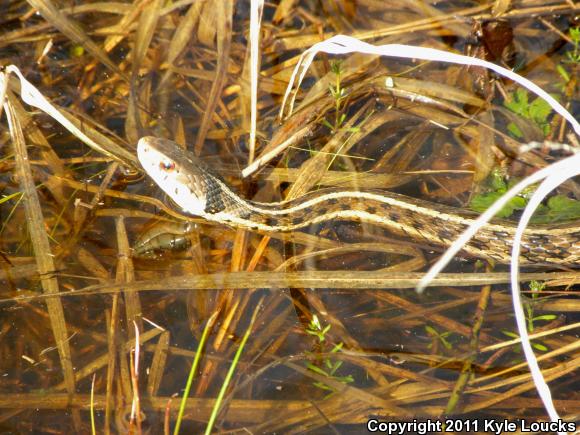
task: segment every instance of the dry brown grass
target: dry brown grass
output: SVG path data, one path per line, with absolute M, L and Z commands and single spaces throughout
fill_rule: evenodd
M 521 73 L 558 97 L 566 107 L 578 107 L 577 65 L 564 64 L 569 27 L 578 26 L 575 6 L 569 1 L 539 1 L 435 4 L 409 1 L 306 2 L 286 0 L 266 5 L 262 30 L 256 159 L 261 170 L 242 182 L 238 171 L 249 163 L 249 99 L 248 4 L 231 0 L 166 3 L 156 0 L 127 3 L 61 3 L 33 0 L 4 2 L 0 23 L 0 66 L 15 64 L 51 103 L 100 148 L 88 147 L 50 117 L 21 103 L 19 81 L 11 77 L 0 126 L 1 162 L 0 191 L 14 198 L 0 203 L 2 281 L 0 339 L 0 429 L 73 431 L 88 432 L 91 377 L 96 373 L 95 404 L 98 432 L 138 431 L 127 417 L 138 380 L 141 431 L 161 432 L 166 408 L 173 417 L 180 402 L 169 398 L 182 390 L 204 324 L 213 313 L 220 312 L 185 417 L 183 431 L 203 431 L 224 376 L 259 298 L 266 298 L 217 425 L 225 431 L 288 432 L 361 430 L 370 415 L 385 419 L 436 418 L 444 413 L 538 420 L 546 417 L 517 347 L 500 330 L 513 330 L 504 267 L 485 270 L 473 261 L 458 261 L 420 298 L 412 290 L 438 253 L 365 224 L 334 222 L 302 232 L 266 236 L 218 226 L 197 220 L 187 251 L 164 253 L 153 259 L 132 257 L 131 244 L 151 224 L 182 219 L 140 173 L 134 154 L 136 140 L 147 133 L 170 138 L 205 157 L 247 197 L 263 201 L 294 197 L 322 186 L 389 189 L 463 208 L 493 168 L 501 165 L 510 176 L 522 176 L 552 160 L 546 149 L 516 157 L 519 144 L 545 138 L 539 126 L 506 110 L 501 103 L 513 93 L 513 85 L 475 68 L 351 55 L 342 57 L 340 85 L 347 93 L 339 106 L 327 88 L 337 85 L 330 57 L 318 56 L 292 116 L 280 123 L 276 116 L 291 73 L 303 49 L 339 32 L 377 43 L 397 42 L 460 51 L 490 59 L 496 43 L 489 35 L 477 41 L 473 30 L 485 23 L 506 23 L 515 39 L 504 36 L 494 63 L 518 62 Z M 534 313 L 557 314 L 553 320 L 536 322 L 537 341 L 548 348 L 541 361 L 558 407 L 564 417 L 578 408 L 576 314 L 580 309 L 573 290 L 580 277 L 576 271 L 552 272 L 529 270 L 521 278 L 547 281 L 546 295 L 535 302 Z M 140 330 L 140 374 L 131 377 L 130 358 L 136 324 Z M 330 329 L 322 342 L 306 332 L 314 314 Z M 561 118 L 551 117 L 549 139 L 563 141 L 568 130 Z M 308 368 L 343 361 L 333 378 Z M 337 106 L 346 115 L 343 124 L 331 130 L 323 122 L 335 123 Z M 507 133 L 507 123 L 516 122 L 524 136 L 517 140 Z M 568 68 L 571 80 L 564 83 L 556 66 Z M 577 196 L 577 184 L 569 183 L 564 192 Z M 385 87 L 386 77 L 393 77 L 396 87 Z M 313 386 L 320 382 L 336 393 Z M 330 352 L 340 342 L 344 350 Z M 340 382 L 349 374 L 354 382 Z

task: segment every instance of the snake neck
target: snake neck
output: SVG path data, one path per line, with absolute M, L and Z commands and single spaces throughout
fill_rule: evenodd
M 226 192 L 220 188 L 219 202 L 208 196 L 204 217 L 209 220 L 247 229 L 266 232 L 287 232 L 329 221 L 342 220 L 367 222 L 385 227 L 397 234 L 431 245 L 449 246 L 476 218 L 476 214 L 388 192 L 325 190 L 313 192 L 295 200 L 272 203 L 262 203 L 243 200 L 228 188 Z M 522 263 L 571 264 L 580 261 L 580 230 L 576 224 L 554 228 L 538 225 L 529 227 L 524 236 L 522 244 Z M 511 243 L 517 226 L 513 223 L 503 220 L 494 220 L 479 231 L 463 250 L 471 255 L 509 264 L 511 251 Z

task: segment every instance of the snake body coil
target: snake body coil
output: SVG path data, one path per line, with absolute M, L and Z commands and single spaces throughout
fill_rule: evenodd
M 357 220 L 373 223 L 387 228 L 397 234 L 407 236 L 414 240 L 433 245 L 449 246 L 475 219 L 477 215 L 446 206 L 387 192 L 353 191 L 330 189 L 315 191 L 295 200 L 272 203 L 259 203 L 242 199 L 219 177 L 194 155 L 184 150 L 177 144 L 169 140 L 145 136 L 138 143 L 138 157 L 145 170 L 185 213 L 235 227 L 271 232 L 291 231 L 329 220 Z M 522 263 L 574 265 L 580 263 L 580 221 L 575 221 L 568 224 L 555 226 L 533 225 L 526 230 L 522 243 Z M 516 227 L 514 223 L 503 220 L 494 220 L 478 232 L 464 248 L 464 252 L 477 257 L 490 259 L 503 263 L 509 263 L 511 246 Z

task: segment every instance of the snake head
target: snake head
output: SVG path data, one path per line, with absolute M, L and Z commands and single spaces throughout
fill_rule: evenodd
M 187 213 L 200 216 L 204 215 L 207 199 L 204 190 L 206 175 L 205 165 L 196 157 L 171 140 L 148 136 L 140 139 L 137 146 L 137 152 L 139 160 L 145 171 L 182 210 Z

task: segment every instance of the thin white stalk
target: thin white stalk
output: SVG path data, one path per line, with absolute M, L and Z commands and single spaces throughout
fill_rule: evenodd
M 544 179 L 553 171 L 556 173 L 569 170 L 570 165 L 575 164 L 580 165 L 577 161 L 578 154 L 564 159 L 538 171 L 526 178 L 522 180 L 514 186 L 500 198 L 489 208 L 476 219 L 471 226 L 464 231 L 430 269 L 422 279 L 417 287 L 417 292 L 422 293 L 428 284 L 434 277 L 442 271 L 445 266 L 449 263 L 468 241 L 514 197 L 527 187 Z
M 140 350 L 139 330 L 137 323 L 133 321 L 135 332 L 135 338 L 134 361 L 134 375 L 132 379 L 133 385 L 133 397 L 131 411 L 130 421 L 133 422 L 137 417 L 138 426 L 140 426 L 140 400 L 138 388 L 138 382 L 137 382 L 139 370 Z
M 555 164 L 547 168 L 552 170 L 531 197 L 520 219 L 513 243 L 510 274 L 513 305 L 518 331 L 522 342 L 522 346 L 530 371 L 538 392 L 552 421 L 556 421 L 560 419 L 553 403 L 550 390 L 543 376 L 531 345 L 524 312 L 522 306 L 520 295 L 519 276 L 519 264 L 520 246 L 523 234 L 534 212 L 548 194 L 568 179 L 580 174 L 580 154 L 576 154 L 558 163 L 563 163 L 558 170 L 554 169 Z
M 8 74 L 13 73 L 19 78 L 21 85 L 21 90 L 20 94 L 23 101 L 28 104 L 41 110 L 49 115 L 57 121 L 64 127 L 81 140 L 98 152 L 120 161 L 119 157 L 114 155 L 94 141 L 72 123 L 53 105 L 40 93 L 40 91 L 26 79 L 15 65 L 9 65 L 6 69 L 5 80 L 8 80 Z
M 559 416 L 554 406 L 549 388 L 543 377 L 532 349 L 527 332 L 527 327 L 520 298 L 519 279 L 519 259 L 521 238 L 531 216 L 546 195 L 564 181 L 580 173 L 580 155 L 574 155 L 541 170 L 518 183 L 499 199 L 470 226 L 454 243 L 424 277 L 416 290 L 421 293 L 427 285 L 471 238 L 482 227 L 512 198 L 528 186 L 545 179 L 528 204 L 520 221 L 513 243 L 511 265 L 511 275 L 514 310 L 525 356 L 539 394 L 552 421 L 557 421 Z M 553 109 L 570 123 L 576 134 L 580 136 L 580 124 L 560 103 L 533 82 L 511 71 L 487 61 L 435 49 L 396 44 L 376 46 L 345 35 L 338 35 L 313 46 L 302 55 L 293 72 L 283 100 L 280 112 L 280 118 L 284 118 L 285 113 L 292 113 L 298 89 L 304 78 L 316 54 L 320 51 L 331 54 L 345 54 L 355 52 L 377 55 L 428 60 L 484 67 L 516 82 L 547 101 Z M 288 103 L 288 101 L 296 82 L 296 90 Z
M 319 51 L 331 54 L 345 54 L 354 52 L 386 56 L 427 60 L 484 67 L 493 71 L 518 83 L 548 102 L 552 108 L 569 122 L 577 134 L 580 135 L 580 124 L 559 102 L 538 86 L 529 80 L 511 71 L 493 63 L 473 57 L 465 56 L 436 49 L 397 44 L 391 44 L 375 46 L 346 35 L 338 35 L 316 44 L 303 53 L 293 72 L 282 103 L 280 114 L 281 118 L 285 112 L 286 105 L 299 71 L 301 70 L 296 86 L 298 88 L 315 56 Z M 289 103 L 288 113 L 292 113 L 296 92 Z
M 257 98 L 258 86 L 259 60 L 260 53 L 259 48 L 259 40 L 263 7 L 265 1 L 261 0 L 251 0 L 250 30 L 250 70 L 251 116 L 249 146 L 249 164 L 254 160 L 255 150 L 257 122 Z
M 531 345 L 524 313 L 521 302 L 519 280 L 519 260 L 522 237 L 531 217 L 544 198 L 553 190 L 566 180 L 580 174 L 580 153 L 571 156 L 538 171 L 520 182 L 500 198 L 467 229 L 454 243 L 422 279 L 417 291 L 422 292 L 428 284 L 446 265 L 469 239 L 512 198 L 529 185 L 544 180 L 532 196 L 521 217 L 518 226 L 513 242 L 510 273 L 512 297 L 514 312 L 524 354 L 537 390 L 551 420 L 556 422 L 560 418 L 553 403 L 550 390 L 542 374 Z

